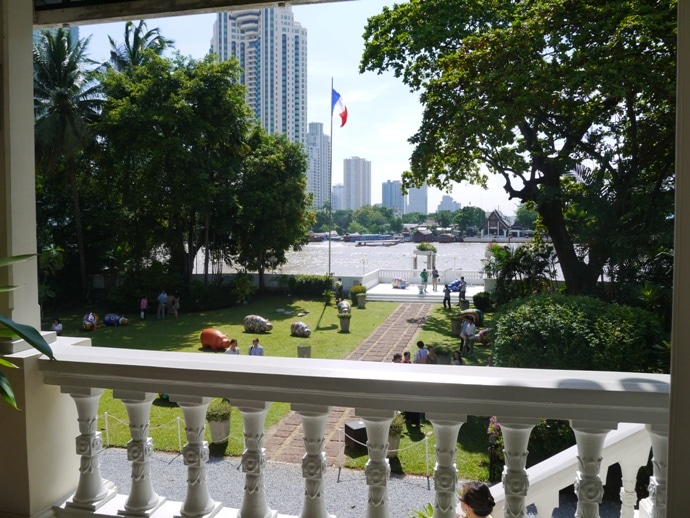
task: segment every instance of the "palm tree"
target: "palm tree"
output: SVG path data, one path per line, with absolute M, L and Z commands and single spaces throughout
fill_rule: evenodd
M 158 27 L 146 32 L 146 23 L 141 19 L 135 28 L 133 21 L 128 21 L 125 26 L 124 43 L 118 46 L 110 35 L 109 40 L 111 46 L 110 59 L 110 64 L 116 71 L 130 73 L 134 67 L 138 66 L 145 62 L 147 49 L 153 51 L 156 55 L 160 56 L 166 48 L 173 46 L 174 41 L 167 39 L 160 35 Z
M 103 101 L 99 84 L 94 79 L 94 73 L 85 67 L 96 63 L 86 57 L 86 50 L 90 38 L 73 42 L 69 31 L 59 29 L 55 31 L 42 31 L 40 40 L 34 44 L 34 99 L 36 151 L 38 163 L 46 174 L 56 175 L 64 173 L 68 182 L 73 202 L 74 219 L 80 266 L 82 289 L 87 290 L 86 264 L 76 166 L 78 156 L 92 138 L 91 125 L 97 121 Z

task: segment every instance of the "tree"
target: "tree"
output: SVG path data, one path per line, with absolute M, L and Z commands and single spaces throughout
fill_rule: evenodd
M 486 220 L 486 214 L 484 210 L 478 207 L 470 206 L 466 206 L 457 211 L 454 216 L 454 221 L 458 228 L 464 232 L 466 232 L 472 228 L 476 229 L 482 226 Z
M 414 90 L 421 91 L 424 114 L 420 128 L 410 141 L 415 147 L 411 159 L 411 170 L 403 176 L 405 185 L 420 185 L 425 182 L 445 189 L 453 181 L 486 184 L 481 166 L 503 177 L 508 196 L 534 204 L 553 242 L 570 293 L 589 293 L 607 265 L 614 271 L 631 257 L 649 258 L 667 241 L 672 228 L 668 221 L 673 201 L 676 20 L 676 0 L 660 3 L 649 0 L 635 2 L 590 0 L 517 2 L 410 0 L 369 19 L 364 36 L 366 44 L 360 71 L 392 71 Z
M 526 229 L 533 230 L 535 227 L 535 222 L 538 216 L 537 211 L 530 209 L 527 205 L 523 203 L 517 208 L 516 215 L 516 222 Z
M 217 63 L 210 56 L 200 61 L 179 57 L 174 60 L 152 56 L 127 75 L 110 70 L 104 75 L 103 82 L 108 98 L 101 127 L 102 148 L 99 158 L 102 182 L 108 178 L 109 205 L 120 214 L 118 239 L 122 258 L 135 257 L 140 262 L 129 267 L 139 268 L 162 257 L 167 259 L 169 271 L 176 275 L 183 289 L 189 285 L 197 252 L 202 248 L 229 251 L 231 223 L 241 209 L 236 195 L 241 161 L 249 149 L 246 140 L 250 118 L 244 98 L 244 88 L 238 83 L 239 68 L 235 60 Z
M 419 212 L 410 212 L 412 213 L 407 213 L 402 216 L 403 223 L 416 223 L 420 224 L 425 222 L 427 218 L 427 215 Z
M 86 56 L 89 39 L 73 41 L 69 32 L 59 28 L 56 32 L 43 31 L 33 50 L 34 72 L 34 105 L 37 166 L 49 176 L 60 176 L 69 186 L 73 207 L 73 214 L 80 268 L 81 289 L 85 291 L 88 287 L 86 260 L 78 182 L 77 160 L 80 153 L 94 136 L 93 124 L 98 120 L 102 103 L 101 87 L 94 79 L 94 74 L 85 68 L 92 63 Z
M 439 211 L 433 216 L 439 227 L 446 228 L 450 227 L 453 221 L 453 213 L 447 210 Z
M 285 135 L 268 135 L 258 126 L 248 140 L 252 150 L 243 161 L 237 187 L 237 197 L 242 203 L 241 209 L 232 226 L 231 236 L 231 246 L 237 262 L 247 269 L 258 271 L 260 291 L 264 286 L 264 272 L 267 267 L 274 268 L 287 262 L 285 252 L 291 249 L 298 250 L 308 242 L 308 229 L 315 220 L 311 209 L 312 197 L 306 191 L 306 181 L 307 159 L 300 144 L 289 142 Z
M 174 41 L 167 39 L 161 35 L 158 28 L 146 32 L 146 23 L 141 19 L 136 27 L 133 21 L 128 21 L 125 26 L 124 37 L 124 42 L 118 46 L 111 36 L 108 37 L 111 47 L 109 63 L 116 71 L 131 74 L 134 68 L 143 64 L 147 59 L 147 52 L 151 51 L 154 55 L 161 56 L 164 50 L 173 46 Z

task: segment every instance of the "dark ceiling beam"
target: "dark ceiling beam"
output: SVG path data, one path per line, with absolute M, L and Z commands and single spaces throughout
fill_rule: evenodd
M 222 11 L 262 7 L 271 7 L 289 5 L 299 5 L 321 3 L 328 1 L 347 1 L 345 0 L 302 0 L 281 2 L 266 0 L 109 0 L 100 1 L 96 0 L 87 0 L 83 2 L 73 0 L 69 2 L 63 2 L 56 4 L 37 2 L 34 11 L 34 29 L 41 29 L 61 26 L 67 24 L 76 26 L 81 25 L 196 14 L 215 13 Z

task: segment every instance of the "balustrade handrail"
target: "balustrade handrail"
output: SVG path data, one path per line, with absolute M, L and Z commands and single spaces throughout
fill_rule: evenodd
M 202 397 L 215 397 L 262 402 L 267 401 L 392 410 L 403 400 L 407 410 L 442 414 L 496 415 L 505 418 L 552 418 L 611 423 L 626 422 L 665 425 L 668 419 L 670 377 L 664 374 L 518 369 L 490 367 L 427 365 L 409 365 L 404 369 L 391 363 L 301 358 L 235 356 L 229 359 L 207 354 L 70 346 L 64 336 L 52 344 L 57 361 L 42 359 L 39 364 L 45 383 L 66 387 L 118 389 Z

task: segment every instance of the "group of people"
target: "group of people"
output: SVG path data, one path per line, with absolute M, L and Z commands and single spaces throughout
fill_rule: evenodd
M 249 349 L 248 355 L 252 356 L 264 356 L 264 350 L 263 346 L 259 343 L 259 338 L 254 338 L 252 341 L 252 345 Z M 230 340 L 230 346 L 226 349 L 225 354 L 236 355 L 240 355 L 240 350 L 238 344 L 238 340 L 234 338 Z
M 171 314 L 178 318 L 180 306 L 180 294 L 176 291 L 171 295 L 167 294 L 166 290 L 161 290 L 160 294 L 156 297 L 157 303 L 157 319 L 165 319 L 166 314 Z M 148 300 L 146 296 L 142 296 L 140 300 L 140 319 L 145 320 L 148 308 Z
M 459 298 L 457 306 L 461 306 L 463 300 L 466 300 L 466 295 L 467 283 L 463 275 L 458 283 Z M 448 284 L 445 283 L 443 291 L 444 296 L 443 303 L 444 309 L 452 309 L 451 296 L 451 290 Z

